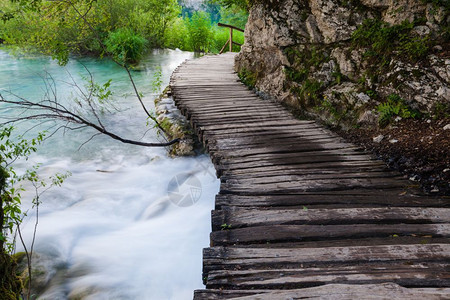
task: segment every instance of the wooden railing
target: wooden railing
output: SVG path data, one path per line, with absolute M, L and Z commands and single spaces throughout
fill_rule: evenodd
M 218 26 L 221 27 L 226 27 L 230 29 L 230 36 L 228 40 L 225 44 L 220 51 L 220 54 L 222 54 L 228 44 L 229 46 L 229 51 L 232 52 L 233 46 L 233 45 L 242 46 L 242 44 L 238 43 L 233 41 L 233 30 L 238 30 L 236 31 L 244 32 L 244 30 L 234 26 L 221 23 L 218 23 Z

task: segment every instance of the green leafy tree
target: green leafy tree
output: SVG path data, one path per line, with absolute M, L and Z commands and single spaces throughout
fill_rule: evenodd
M 209 15 L 205 12 L 198 11 L 194 13 L 188 24 L 188 30 L 189 34 L 190 44 L 193 50 L 197 52 L 208 52 L 211 48 L 211 44 L 213 36 L 213 31 L 212 29 Z
M 115 59 L 123 65 L 134 64 L 138 62 L 141 59 L 147 44 L 147 40 L 141 36 L 135 33 L 129 28 L 122 28 L 110 33 L 105 43 L 107 48 L 108 52 L 112 54 Z
M 252 5 L 255 1 L 256 0 L 208 0 L 211 2 L 220 4 L 220 5 L 228 8 L 234 6 L 246 11 L 248 11 Z
M 228 7 L 221 7 L 220 11 L 221 19 L 220 17 L 220 22 L 234 26 L 239 28 L 244 29 L 248 20 L 248 12 L 235 5 L 232 5 Z

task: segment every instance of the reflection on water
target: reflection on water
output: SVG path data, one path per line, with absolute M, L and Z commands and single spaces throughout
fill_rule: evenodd
M 170 159 L 166 155 L 164 149 L 124 145 L 104 137 L 98 137 L 78 150 L 79 146 L 91 136 L 92 132 L 87 130 L 80 132 L 60 133 L 50 138 L 26 164 L 42 163 L 41 174 L 45 177 L 55 173 L 69 171 L 73 174 L 64 184 L 62 188 L 55 188 L 46 194 L 41 206 L 36 246 L 38 268 L 46 269 L 46 288 L 41 299 L 190 299 L 194 289 L 201 288 L 201 248 L 208 246 L 210 226 L 210 212 L 219 184 L 208 156 Z M 38 101 L 44 90 L 43 71 L 49 72 L 55 80 L 59 98 L 68 101 L 73 93 L 65 82 L 70 79 L 69 74 L 82 84 L 86 66 L 100 84 L 112 78 L 113 101 L 123 111 L 104 115 L 105 124 L 118 134 L 139 139 L 149 128 L 145 126 L 146 118 L 132 94 L 131 86 L 124 71 L 110 61 L 87 58 L 71 61 L 64 69 L 47 58 L 15 58 L 0 50 L 0 88 Z M 165 85 L 173 69 L 193 54 L 179 51 L 158 51 L 147 57 L 139 71 L 132 73 L 148 107 L 152 105 L 153 99 L 151 83 L 155 69 L 161 67 Z M 199 199 L 190 206 L 182 207 L 173 204 L 168 193 L 169 182 L 173 193 L 173 180 L 181 174 L 191 174 L 200 184 Z M 25 240 L 30 241 L 35 217 L 30 213 L 24 224 Z M 153 141 L 159 139 L 152 129 L 146 136 L 146 140 Z M 18 112 L 1 110 L 1 118 Z M 25 130 L 29 124 L 21 124 L 17 130 Z M 178 193 L 182 193 L 184 187 L 180 184 Z M 24 194 L 25 200 L 30 198 L 30 194 Z M 24 207 L 31 205 L 25 201 Z

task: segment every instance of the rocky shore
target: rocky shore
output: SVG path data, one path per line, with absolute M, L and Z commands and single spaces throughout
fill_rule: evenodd
M 196 138 L 192 131 L 189 123 L 175 105 L 173 99 L 170 95 L 170 90 L 168 86 L 160 96 L 155 99 L 155 110 L 158 121 L 166 133 L 160 132 L 168 140 L 180 139 L 181 141 L 169 147 L 169 154 L 173 156 L 188 156 L 195 155 L 199 144 L 196 142 Z

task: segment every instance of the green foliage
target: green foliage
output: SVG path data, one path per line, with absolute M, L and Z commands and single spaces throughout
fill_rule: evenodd
M 391 56 L 407 57 L 412 61 L 418 61 L 426 56 L 431 46 L 431 41 L 429 37 L 417 37 L 412 31 L 416 23 L 405 20 L 402 24 L 390 26 L 389 24 L 378 19 L 367 19 L 352 33 L 352 39 L 353 45 L 367 48 L 366 58 L 371 58 L 388 66 Z
M 319 96 L 319 94 L 322 88 L 322 84 L 318 81 L 313 79 L 306 79 L 302 84 L 300 88 L 294 89 L 302 104 L 313 105 L 318 102 Z
M 221 7 L 219 12 L 220 14 L 220 22 L 226 24 L 232 25 L 239 28 L 244 29 L 248 20 L 248 12 L 235 5 L 232 5 L 228 7 Z
M 97 100 L 99 104 L 105 104 L 110 98 L 113 94 L 113 92 L 109 89 L 111 85 L 112 80 L 110 79 L 102 85 L 95 82 L 94 81 L 87 78 L 82 78 L 87 82 L 85 86 L 86 90 L 91 92 L 90 93 L 92 94 L 93 98 Z M 81 104 L 81 101 L 76 104 Z M 77 101 L 76 98 L 75 101 Z
M 227 224 L 225 223 L 221 225 L 221 230 L 228 230 L 232 229 L 232 225 L 231 224 Z
M 5 127 L 0 129 L 0 217 L 2 228 L 5 230 L 0 231 L 0 245 L 2 250 L 6 244 L 8 252 L 12 252 L 13 246 L 13 242 L 8 242 L 6 238 L 8 234 L 13 234 L 14 227 L 21 223 L 26 213 L 21 210 L 21 194 L 25 189 L 19 184 L 24 181 L 30 182 L 36 190 L 36 196 L 32 201 L 34 205 L 38 205 L 40 195 L 53 186 L 60 186 L 71 173 L 63 174 L 56 174 L 48 178 L 49 183 L 39 177 L 38 174 L 39 165 L 36 165 L 27 170 L 23 175 L 17 175 L 12 165 L 19 159 L 23 158 L 27 159 L 29 155 L 37 151 L 37 146 L 43 141 L 45 134 L 40 132 L 36 138 L 28 140 L 21 136 L 12 137 L 13 127 Z M 37 191 L 43 187 L 45 191 Z
M 114 58 L 122 64 L 125 65 L 136 63 L 141 59 L 145 51 L 147 42 L 145 38 L 135 33 L 129 28 L 122 28 L 110 33 L 106 41 L 105 42 L 108 52 L 112 54 Z
M 174 21 L 169 27 L 166 32 L 164 46 L 171 49 L 192 50 L 189 40 L 188 22 L 187 18 L 178 17 Z
M 408 106 L 404 99 L 395 94 L 390 94 L 387 99 L 387 102 L 382 103 L 377 106 L 377 110 L 380 114 L 379 118 L 379 122 L 380 126 L 385 126 L 392 122 L 395 117 L 400 117 L 404 119 L 413 118 L 419 118 L 421 115 L 419 111 L 415 110 Z
M 229 39 L 229 30 L 228 28 L 220 27 L 215 27 L 214 30 L 214 36 L 212 46 L 212 52 L 214 53 L 218 53 Z M 234 30 L 233 33 L 233 41 L 242 45 L 244 42 L 244 34 L 241 32 Z M 233 52 L 239 52 L 241 48 L 237 45 L 233 45 Z M 229 51 L 229 46 L 227 45 L 224 51 L 224 52 Z
M 179 49 L 188 51 L 207 52 L 218 53 L 220 50 L 229 39 L 229 28 L 217 27 L 217 23 L 212 23 L 210 15 L 205 12 L 198 12 L 193 14 L 192 18 L 184 17 L 186 18 L 179 17 L 172 23 L 166 32 L 165 41 L 165 47 L 173 49 Z M 244 43 L 244 33 L 235 30 L 233 33 L 233 41 L 242 44 Z M 233 47 L 233 51 L 239 51 L 241 47 L 234 45 Z M 219 22 L 227 23 L 231 25 L 235 25 L 221 18 Z M 246 23 L 246 18 L 245 21 L 241 20 L 241 23 Z
M 450 10 L 450 1 L 446 0 L 421 0 L 421 2 L 426 4 L 428 3 L 432 4 L 436 7 L 444 7 L 447 11 Z
M 254 88 L 256 84 L 257 79 L 257 75 L 254 73 L 244 68 L 239 71 L 238 75 L 240 79 L 243 83 L 251 88 Z
M 371 98 L 373 99 L 377 97 L 377 95 L 376 91 L 371 90 L 367 90 L 365 93 Z
M 190 20 L 187 25 L 187 27 L 190 39 L 189 40 L 190 45 L 193 51 L 198 52 L 208 52 L 211 48 L 211 43 L 213 35 L 212 27 L 210 22 L 210 18 L 208 14 L 204 12 L 198 11 L 200 12 L 195 12 Z
M 0 249 L 0 272 L 1 276 L 0 283 L 0 299 L 5 300 L 15 300 L 19 299 L 22 291 L 22 284 L 19 278 L 16 274 L 17 268 L 17 264 L 15 260 L 4 252 L 3 249 Z
M 0 233 L 0 245 L 3 250 L 5 244 L 10 252 L 13 245 L 5 239 L 8 234 L 12 234 L 16 224 L 21 223 L 23 216 L 20 206 L 21 204 L 21 193 L 24 189 L 15 185 L 26 178 L 23 176 L 17 176 L 12 166 L 13 163 L 20 158 L 28 156 L 37 150 L 36 146 L 42 142 L 44 135 L 40 133 L 36 139 L 27 140 L 20 136 L 14 139 L 12 138 L 13 127 L 1 128 L 0 135 L 0 208 L 0 216 L 1 224 L 3 229 Z
M 18 45 L 22 47 L 34 47 L 58 60 L 62 64 L 66 63 L 70 53 L 92 53 L 98 55 L 108 55 L 103 45 L 107 39 L 111 39 L 110 35 L 120 33 L 143 38 L 148 41 L 145 43 L 152 47 L 162 47 L 164 43 L 164 37 L 167 29 L 177 17 L 181 10 L 176 0 L 105 0 L 89 1 L 44 1 L 39 4 L 39 10 L 30 10 L 19 3 L 10 3 L 6 1 L 0 1 L 0 11 L 12 12 L 12 16 L 0 28 L 0 38 L 7 44 Z
M 210 0 L 210 2 L 215 3 L 217 3 L 227 8 L 232 7 L 237 7 L 245 11 L 248 11 L 249 9 L 255 1 L 253 0 Z
M 162 78 L 162 71 L 161 67 L 157 67 L 153 76 L 152 87 L 152 91 L 155 93 L 159 94 L 161 93 L 162 83 L 163 83 Z
M 285 73 L 288 79 L 291 81 L 302 84 L 303 82 L 307 80 L 310 73 L 315 71 L 318 67 L 329 60 L 329 58 L 321 49 L 314 47 L 307 49 L 300 50 L 294 47 L 285 49 L 285 52 L 288 58 L 291 63 L 292 67 L 285 67 Z M 335 73 L 336 80 L 339 81 L 341 76 L 341 73 Z
M 0 0 L 0 17 L 5 21 L 0 28 L 0 40 L 9 45 L 17 45 L 24 49 L 36 49 L 57 59 L 60 64 L 66 64 L 71 53 L 80 54 L 111 55 L 119 59 L 121 63 L 137 63 L 145 49 L 144 45 L 150 48 L 178 48 L 182 50 L 204 52 L 218 52 L 228 39 L 228 30 L 216 26 L 219 17 L 221 22 L 243 28 L 247 21 L 248 13 L 237 4 L 230 3 L 228 7 L 220 7 L 216 4 L 209 4 L 203 5 L 208 12 L 199 11 L 180 16 L 181 7 L 176 0 L 123 0 L 71 1 L 36 1 L 35 5 L 36 9 L 29 9 L 30 0 L 15 2 Z M 235 41 L 243 45 L 244 40 L 243 33 L 234 31 Z M 238 51 L 240 47 L 234 46 L 233 51 Z
M 449 103 L 439 102 L 435 104 L 433 108 L 433 118 L 437 119 L 446 118 L 450 118 L 450 105 Z
M 285 73 L 288 80 L 299 83 L 301 83 L 307 79 L 309 74 L 309 70 L 305 68 L 300 69 L 296 69 L 291 67 L 286 67 L 284 70 Z

